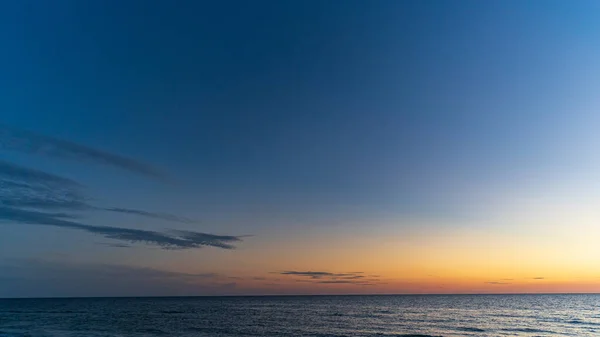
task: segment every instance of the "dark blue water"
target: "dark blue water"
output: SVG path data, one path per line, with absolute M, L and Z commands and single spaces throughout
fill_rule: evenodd
M 224 336 L 329 336 L 589 336 L 600 336 L 600 295 L 469 295 L 433 296 L 353 296 L 251 297 L 157 298 L 54 299 L 0 300 L 0 336 Z

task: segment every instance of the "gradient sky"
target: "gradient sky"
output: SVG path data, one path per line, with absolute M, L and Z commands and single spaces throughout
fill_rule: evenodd
M 600 132 L 600 2 L 589 1 L 60 1 L 4 1 L 0 8 L 0 297 L 266 294 L 600 292 Z

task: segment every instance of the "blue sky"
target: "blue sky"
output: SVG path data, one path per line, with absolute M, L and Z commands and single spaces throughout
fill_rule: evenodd
M 136 219 L 135 228 L 157 231 L 172 227 L 222 235 L 252 235 L 252 246 L 278 239 L 284 247 L 298 232 L 321 233 L 396 233 L 411 223 L 391 224 L 381 219 L 412 217 L 443 220 L 432 225 L 439 228 L 481 215 L 478 210 L 491 208 L 486 202 L 537 195 L 552 183 L 558 196 L 571 187 L 589 195 L 598 166 L 596 138 L 598 67 L 599 6 L 596 2 L 521 1 L 387 1 L 207 2 L 113 1 L 105 2 L 57 1 L 50 3 L 3 3 L 0 8 L 0 120 L 4 126 L 65 140 L 129 158 L 165 173 L 166 182 L 115 165 L 39 156 L 0 147 L 3 161 L 71 178 L 85 185 L 85 192 L 97 206 L 131 208 L 198 219 L 198 223 L 166 223 L 155 218 Z M 67 229 L 2 224 L 0 228 L 0 257 L 41 259 L 48 251 L 83 256 L 89 261 L 112 263 L 117 255 L 152 266 L 156 259 L 174 260 L 173 253 L 123 249 L 117 250 L 93 243 L 102 239 Z M 84 216 L 88 225 L 131 227 L 132 215 L 89 212 Z M 210 248 L 217 262 L 218 249 Z

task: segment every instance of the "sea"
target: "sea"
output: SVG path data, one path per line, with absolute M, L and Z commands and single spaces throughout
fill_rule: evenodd
M 94 337 L 157 336 L 214 336 L 227 337 L 250 336 L 307 336 L 324 337 L 387 336 L 410 337 L 449 336 L 600 336 L 600 295 L 579 294 L 575 295 L 399 295 L 363 296 L 302 296 L 120 298 L 26 299 L 0 299 L 0 337 L 37 336 L 59 337 L 68 336 Z

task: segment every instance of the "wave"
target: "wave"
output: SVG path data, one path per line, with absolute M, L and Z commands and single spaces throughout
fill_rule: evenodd
M 374 311 L 373 314 L 393 314 L 396 312 L 389 310 L 380 310 L 378 311 Z
M 144 328 L 137 331 L 139 332 L 147 334 L 165 335 L 168 334 L 167 332 L 160 329 L 154 328 Z
M 530 328 L 507 328 L 505 329 L 501 329 L 501 331 L 514 332 L 537 333 L 556 333 L 553 331 L 540 329 Z
M 171 310 L 163 310 L 158 313 L 165 314 L 182 314 L 186 313 L 185 311 Z
M 573 319 L 573 320 L 568 321 L 565 323 L 576 325 L 585 325 L 600 326 L 600 323 L 596 322 L 593 322 L 585 321 L 577 319 Z
M 456 330 L 468 332 L 485 332 L 485 330 L 483 329 L 472 327 L 460 327 L 456 329 Z

